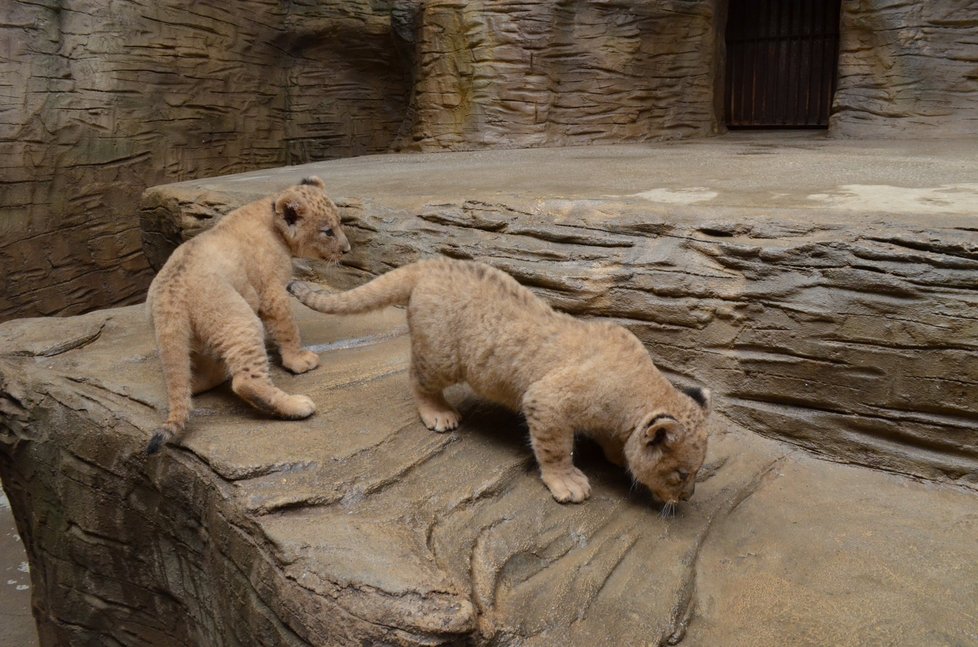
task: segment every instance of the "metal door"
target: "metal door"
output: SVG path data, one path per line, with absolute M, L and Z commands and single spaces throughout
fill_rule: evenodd
M 726 41 L 727 70 L 725 103 L 727 125 L 732 128 L 787 128 L 826 127 L 836 82 L 839 34 L 840 0 L 730 0 Z

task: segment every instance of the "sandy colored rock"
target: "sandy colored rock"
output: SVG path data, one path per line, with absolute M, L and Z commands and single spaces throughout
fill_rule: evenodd
M 682 137 L 717 132 L 719 126 L 713 103 L 718 41 L 714 1 L 645 3 L 641 1 L 565 3 L 435 0 L 421 3 L 415 45 L 416 63 L 411 108 L 397 147 L 427 150 L 503 146 L 576 145 Z
M 384 150 L 399 131 L 409 89 L 388 7 L 373 8 L 369 2 L 293 3 L 287 7 L 270 0 L 248 0 L 229 7 L 174 0 L 145 4 L 95 2 L 88 0 L 41 3 L 13 0 L 0 7 L 0 38 L 7 45 L 0 67 L 6 86 L 0 118 L 0 271 L 7 281 L 0 297 L 0 321 L 14 317 L 78 313 L 97 307 L 142 301 L 153 273 L 140 249 L 140 232 L 133 217 L 141 190 L 156 183 Z
M 677 518 L 665 519 L 594 446 L 583 444 L 575 456 L 595 488 L 586 505 L 555 504 L 536 474 L 522 419 L 477 400 L 460 388 L 450 395 L 466 417 L 459 432 L 431 433 L 418 421 L 408 389 L 404 312 L 392 309 L 371 316 L 340 318 L 299 311 L 304 338 L 324 359 L 320 369 L 294 378 L 277 369 L 273 378 L 287 389 L 313 396 L 320 413 L 305 422 L 264 419 L 223 388 L 196 398 L 190 432 L 179 445 L 148 461 L 142 452 L 166 405 L 152 337 L 141 306 L 64 319 L 21 320 L 0 326 L 0 473 L 28 551 L 41 644 L 326 645 L 622 645 L 707 644 L 753 645 L 776 639 L 793 644 L 877 644 L 888 639 L 932 645 L 967 644 L 978 634 L 973 604 L 978 592 L 978 505 L 974 490 L 925 483 L 871 470 L 820 461 L 791 446 L 763 439 L 719 416 L 696 495 Z

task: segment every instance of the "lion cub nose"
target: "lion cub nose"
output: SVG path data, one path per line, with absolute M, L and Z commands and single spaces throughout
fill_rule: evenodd
M 351 248 L 351 245 L 348 240 L 344 239 L 341 249 L 342 253 L 346 253 L 350 252 Z

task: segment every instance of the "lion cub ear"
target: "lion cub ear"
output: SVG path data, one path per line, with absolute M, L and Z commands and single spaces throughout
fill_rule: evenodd
M 294 195 L 283 195 L 278 198 L 273 206 L 277 217 L 280 218 L 291 228 L 300 220 L 305 216 L 305 205 Z
M 703 411 L 709 411 L 711 407 L 711 393 L 709 389 L 698 387 L 681 387 L 681 391 L 697 403 Z
M 302 179 L 299 185 L 305 185 L 316 186 L 324 190 L 325 190 L 325 184 L 323 180 L 317 176 L 309 176 Z
M 662 448 L 667 447 L 674 443 L 680 436 L 682 432 L 682 425 L 674 418 L 665 414 L 660 414 L 652 417 L 643 430 L 643 441 L 645 445 L 650 448 Z

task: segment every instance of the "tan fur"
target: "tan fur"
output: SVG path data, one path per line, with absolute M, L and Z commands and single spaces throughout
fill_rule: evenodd
M 151 283 L 147 302 L 156 334 L 168 394 L 169 416 L 150 443 L 148 453 L 153 453 L 172 436 L 182 431 L 190 415 L 191 395 L 218 385 L 231 376 L 233 391 L 256 408 L 280 417 L 294 420 L 310 416 L 316 410 L 312 401 L 304 395 L 289 395 L 271 384 L 265 341 L 266 329 L 280 351 L 283 366 L 296 374 L 318 367 L 318 355 L 302 348 L 285 286 L 292 274 L 291 257 L 336 261 L 351 248 L 341 228 L 338 211 L 325 192 L 323 180 L 313 176 L 275 196 L 255 201 L 228 214 L 212 228 L 178 247 Z
M 587 477 L 572 464 L 574 431 L 588 434 L 600 444 L 611 461 L 627 467 L 636 480 L 646 485 L 663 503 L 672 504 L 690 497 L 707 448 L 708 390 L 692 389 L 686 394 L 676 389 L 656 368 L 639 340 L 623 327 L 605 322 L 582 321 L 556 311 L 505 273 L 479 263 L 440 259 L 419 262 L 396 269 L 352 291 L 329 294 L 301 282 L 290 283 L 289 291 L 315 310 L 337 314 L 363 312 L 394 304 L 407 305 L 412 350 L 410 379 L 422 421 L 430 428 L 440 432 L 458 427 L 460 417 L 441 395 L 446 386 L 465 381 L 480 395 L 525 414 L 543 481 L 559 502 L 580 502 L 591 494 Z

